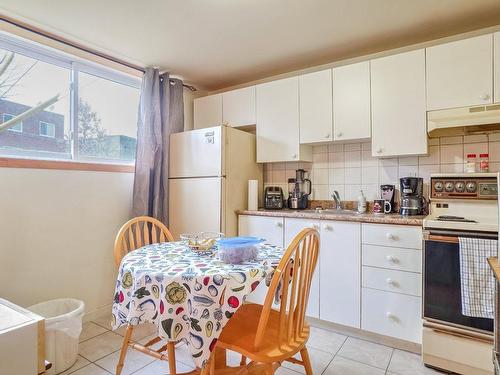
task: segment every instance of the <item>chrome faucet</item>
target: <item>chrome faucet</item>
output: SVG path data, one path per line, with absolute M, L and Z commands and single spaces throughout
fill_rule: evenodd
M 333 194 L 331 196 L 334 200 L 336 204 L 336 208 L 337 210 L 341 210 L 343 209 L 342 204 L 339 193 L 335 190 Z

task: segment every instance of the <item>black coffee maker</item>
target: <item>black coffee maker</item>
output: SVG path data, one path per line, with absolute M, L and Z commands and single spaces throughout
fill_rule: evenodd
M 401 215 L 420 215 L 424 214 L 424 210 L 425 202 L 423 195 L 423 179 L 418 177 L 404 177 L 400 179 L 400 184 L 401 198 L 400 209 L 399 211 Z
M 308 198 L 311 193 L 312 185 L 310 180 L 305 178 L 306 171 L 303 169 L 297 169 L 296 172 L 296 177 L 288 179 L 288 187 L 289 195 L 287 203 L 288 203 L 288 208 L 293 209 L 304 209 L 308 208 Z

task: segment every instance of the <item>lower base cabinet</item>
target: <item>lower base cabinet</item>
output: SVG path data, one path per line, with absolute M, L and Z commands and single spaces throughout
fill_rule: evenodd
M 242 215 L 239 218 L 239 234 L 266 238 L 267 242 L 279 246 L 287 247 L 296 235 L 304 228 L 316 228 L 320 234 L 320 255 L 313 279 L 306 314 L 310 317 L 337 324 L 356 328 L 415 343 L 421 343 L 422 330 L 421 309 L 421 228 L 409 226 L 358 223 L 343 221 L 320 220 Z M 263 304 L 268 289 L 264 281 L 248 297 L 248 301 Z
M 365 288 L 362 288 L 362 314 L 361 329 L 389 336 L 416 343 L 421 343 L 422 330 L 421 311 L 421 298 L 414 296 Z
M 356 328 L 360 328 L 360 303 L 361 277 L 360 273 L 361 255 L 360 235 L 361 227 L 359 223 L 324 221 L 321 227 L 320 268 L 320 293 L 321 299 L 319 316 L 321 320 Z

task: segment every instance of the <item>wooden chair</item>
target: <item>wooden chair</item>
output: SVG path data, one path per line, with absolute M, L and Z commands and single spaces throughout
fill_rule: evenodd
M 172 235 L 166 226 L 158 220 L 154 218 L 146 216 L 140 216 L 132 219 L 125 223 L 119 231 L 115 240 L 114 251 L 115 264 L 120 265 L 122 258 L 128 253 L 148 244 L 163 242 L 170 242 L 174 240 Z M 158 350 L 154 350 L 149 347 L 161 341 L 160 337 L 155 338 L 143 345 L 133 342 L 131 338 L 134 326 L 129 324 L 126 330 L 121 349 L 119 360 L 116 369 L 116 375 L 120 375 L 124 366 L 124 362 L 128 347 L 130 347 L 161 360 L 168 360 L 170 372 L 171 375 L 176 375 L 175 350 L 175 342 L 169 342 Z
M 306 345 L 309 335 L 310 329 L 305 317 L 306 309 L 313 275 L 317 262 L 319 251 L 319 235 L 316 229 L 303 229 L 294 239 L 287 249 L 275 272 L 263 305 L 255 304 L 245 304 L 237 311 L 224 328 L 215 348 L 235 351 L 264 367 L 264 374 L 273 374 L 275 369 L 283 360 L 303 365 L 307 375 L 312 375 L 312 369 Z M 276 295 L 280 296 L 278 309 L 272 309 Z M 205 373 L 213 373 L 214 365 L 207 365 L 208 369 Z M 299 351 L 301 355 L 301 361 L 292 357 Z

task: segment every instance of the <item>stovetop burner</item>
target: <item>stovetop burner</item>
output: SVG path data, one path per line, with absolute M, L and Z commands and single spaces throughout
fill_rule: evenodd
M 477 223 L 477 221 L 473 220 L 458 216 L 446 215 L 441 215 L 437 217 L 436 220 L 441 221 L 463 222 L 473 223 Z

